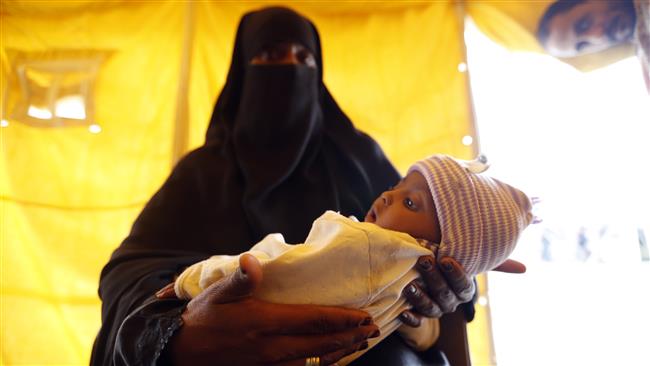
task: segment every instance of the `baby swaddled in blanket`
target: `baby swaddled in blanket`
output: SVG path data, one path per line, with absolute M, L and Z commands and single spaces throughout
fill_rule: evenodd
M 418 328 L 406 327 L 399 319 L 399 314 L 410 307 L 402 294 L 405 287 L 419 275 L 414 267 L 419 257 L 428 255 L 453 257 L 471 275 L 489 270 L 504 262 L 513 250 L 520 234 L 532 221 L 531 200 L 521 191 L 495 179 L 478 174 L 486 169 L 443 155 L 433 155 L 414 164 L 397 186 L 381 194 L 374 202 L 362 223 L 329 210 L 315 221 L 305 243 L 288 245 L 281 234 L 270 234 L 246 252 L 259 260 L 263 267 L 263 281 L 253 294 L 257 298 L 275 303 L 328 305 L 362 309 L 370 314 L 380 329 L 380 336 L 369 341 L 369 349 L 397 329 L 409 344 L 417 349 L 429 348 L 438 337 L 437 319 L 431 319 Z M 239 256 L 219 255 L 190 266 L 175 280 L 174 289 L 178 298 L 191 299 L 218 280 L 236 271 L 239 265 Z M 345 365 L 363 354 L 364 349 L 338 362 Z

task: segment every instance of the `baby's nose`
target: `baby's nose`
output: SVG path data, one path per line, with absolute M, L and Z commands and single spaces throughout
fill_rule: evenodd
M 386 205 L 390 205 L 392 202 L 392 197 L 389 193 L 385 192 L 381 195 L 381 196 L 383 204 Z

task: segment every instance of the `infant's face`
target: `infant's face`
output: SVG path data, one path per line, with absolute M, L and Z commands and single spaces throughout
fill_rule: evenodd
M 415 238 L 424 239 L 439 243 L 441 238 L 440 229 L 436 209 L 425 179 L 420 173 L 414 171 L 410 173 L 393 188 L 381 194 L 375 201 L 363 221 L 374 223 L 383 228 L 407 233 Z
M 565 12 L 557 14 L 549 22 L 549 36 L 544 45 L 550 54 L 560 57 L 573 57 L 583 54 L 598 52 L 619 44 L 630 41 L 633 37 L 636 23 L 636 18 L 632 1 L 614 1 L 588 0 L 580 3 Z

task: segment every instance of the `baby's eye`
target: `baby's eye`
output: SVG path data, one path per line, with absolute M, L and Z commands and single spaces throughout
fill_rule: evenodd
M 404 199 L 403 202 L 405 206 L 406 207 L 411 210 L 415 210 L 416 208 L 415 203 L 408 197 Z

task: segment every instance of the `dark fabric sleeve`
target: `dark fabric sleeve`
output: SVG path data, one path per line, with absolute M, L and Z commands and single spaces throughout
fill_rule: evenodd
M 95 341 L 90 365 L 153 365 L 163 349 L 168 339 L 180 325 L 180 316 L 187 302 L 176 300 L 157 300 L 152 296 L 156 291 L 172 281 L 175 274 L 184 268 L 205 258 L 170 252 L 167 257 L 163 256 L 152 258 L 141 253 L 135 254 L 131 253 L 116 260 L 112 260 L 107 267 L 109 271 L 103 276 L 101 290 L 109 289 L 111 291 L 102 291 L 102 327 Z M 121 286 L 117 286 L 114 282 L 120 282 Z
M 210 256 L 194 246 L 188 245 L 188 239 L 184 232 L 196 232 L 200 222 L 193 216 L 200 208 L 200 182 L 196 178 L 194 157 L 180 162 L 163 186 L 151 199 L 135 222 L 130 234 L 116 250 L 102 272 L 100 280 L 99 293 L 102 303 L 102 326 L 95 340 L 90 365 L 151 365 L 155 363 L 167 340 L 180 325 L 180 314 L 185 306 L 184 302 L 155 300 L 154 293 L 173 281 L 175 276 L 188 266 Z
M 159 365 L 169 363 L 160 358 L 173 333 L 182 326 L 181 315 L 187 302 L 179 300 L 157 300 L 153 297 L 126 318 L 118 331 L 113 360 L 115 365 Z

